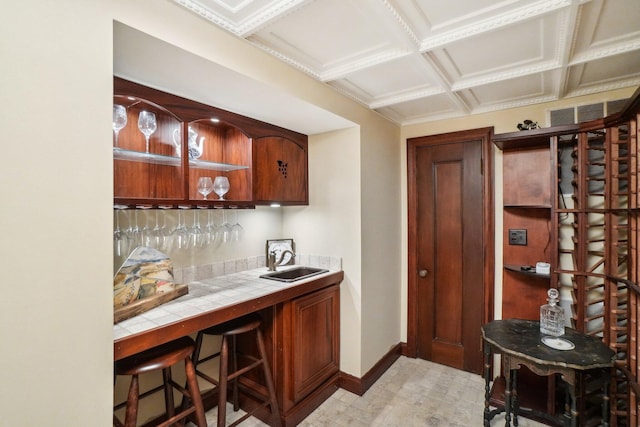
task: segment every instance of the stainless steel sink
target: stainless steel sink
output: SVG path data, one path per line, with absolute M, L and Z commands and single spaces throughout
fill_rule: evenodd
M 280 271 L 264 274 L 258 277 L 262 278 L 284 282 L 292 282 L 314 276 L 320 274 L 328 272 L 330 270 L 317 268 L 300 266 L 301 267 L 295 267 L 291 269 Z

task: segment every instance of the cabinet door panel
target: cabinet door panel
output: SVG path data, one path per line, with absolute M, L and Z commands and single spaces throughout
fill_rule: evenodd
M 293 399 L 297 403 L 339 370 L 339 288 L 333 287 L 302 297 L 292 301 L 292 322 L 293 340 L 292 353 L 294 382 Z
M 253 148 L 254 156 L 253 166 L 255 170 L 254 183 L 254 198 L 256 202 L 308 203 L 307 162 L 307 147 L 282 137 L 264 137 L 255 139 Z

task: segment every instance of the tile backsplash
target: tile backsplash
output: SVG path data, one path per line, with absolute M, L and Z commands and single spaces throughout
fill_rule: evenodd
M 227 275 L 247 270 L 251 270 L 263 267 L 266 268 L 266 259 L 265 255 L 260 255 L 231 260 L 227 260 L 203 265 L 174 268 L 174 278 L 177 283 L 188 283 L 193 281 Z M 342 270 L 342 261 L 340 257 L 323 256 L 319 255 L 296 254 L 296 265 L 301 265 L 319 268 L 324 268 L 332 270 Z

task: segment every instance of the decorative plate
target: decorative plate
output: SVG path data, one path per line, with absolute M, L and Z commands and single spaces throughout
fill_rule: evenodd
M 551 348 L 564 351 L 567 350 L 571 350 L 575 348 L 575 345 L 571 342 L 563 338 L 556 337 L 550 336 L 544 336 L 541 340 L 544 344 Z

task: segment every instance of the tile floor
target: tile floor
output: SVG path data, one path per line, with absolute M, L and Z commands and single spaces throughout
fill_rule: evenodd
M 480 376 L 423 360 L 400 357 L 362 397 L 339 388 L 335 393 L 299 425 L 303 427 L 368 426 L 401 427 L 481 427 L 483 423 L 484 395 L 484 381 Z M 545 425 L 528 419 L 519 417 L 519 427 L 536 427 Z M 262 427 L 267 425 L 254 418 L 250 418 L 240 425 L 244 427 Z M 240 417 L 242 413 L 234 413 L 228 404 L 227 409 L 227 424 Z M 215 425 L 217 410 L 213 409 L 207 413 L 207 425 Z M 492 420 L 491 426 L 504 426 L 504 415 L 501 414 Z

